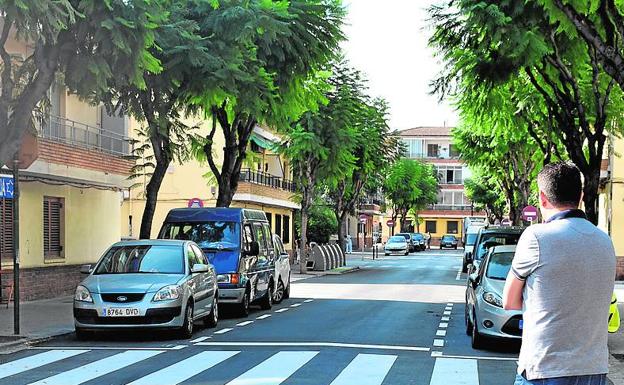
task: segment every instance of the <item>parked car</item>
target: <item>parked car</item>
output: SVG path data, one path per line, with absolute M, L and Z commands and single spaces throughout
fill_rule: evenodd
M 386 256 L 392 254 L 400 254 L 409 255 L 409 247 L 407 239 L 401 235 L 396 235 L 390 237 L 384 246 L 384 252 Z
M 446 247 L 451 248 L 457 249 L 458 245 L 458 240 L 454 235 L 446 234 L 441 238 L 440 245 L 440 249 L 442 249 Z
M 87 265 L 82 266 L 81 272 L 89 275 L 80 283 L 75 292 L 73 309 L 76 335 L 80 340 L 88 337 L 90 332 L 99 330 L 147 328 L 174 329 L 184 338 L 191 338 L 195 322 L 203 318 L 209 326 L 216 326 L 218 319 L 218 290 L 215 269 L 208 261 L 196 243 L 191 241 L 171 240 L 142 240 L 140 241 L 126 241 L 115 243 L 107 250 L 94 267 Z
M 413 252 L 416 251 L 416 245 L 412 240 L 412 235 L 409 233 L 397 233 L 396 236 L 401 236 L 405 238 L 408 245 L 408 248 L 409 252 Z
M 466 293 L 465 322 L 466 326 L 466 333 L 472 337 L 472 347 L 476 349 L 483 347 L 484 336 L 507 339 L 520 340 L 522 333 L 522 312 L 517 310 L 504 310 L 502 300 L 503 290 L 506 278 L 510 270 L 512 261 L 515 253 L 516 246 L 497 246 L 490 249 L 478 271 L 472 273 L 469 277 Z
M 463 219 L 463 223 L 462 228 L 465 230 L 467 229 L 472 226 L 485 226 L 489 223 L 486 217 L 476 217 L 472 216 L 474 217 L 464 217 Z M 465 246 L 466 242 L 466 236 L 467 232 L 465 231 L 464 232 L 462 236 L 462 242 Z
M 467 256 L 473 252 L 474 246 L 480 229 L 486 225 L 480 224 L 476 225 L 472 225 L 467 228 L 464 233 L 464 239 L 465 237 L 464 246 L 464 253 L 462 265 L 462 272 L 465 273 L 467 272 L 468 264 L 468 260 Z
M 219 303 L 236 307 L 241 316 L 248 316 L 250 304 L 259 304 L 262 309 L 271 309 L 277 282 L 275 278 L 275 261 L 277 257 L 266 215 L 263 211 L 235 208 L 186 208 L 170 210 L 158 237 L 164 239 L 189 239 L 195 241 L 216 269 L 219 289 Z
M 489 225 L 480 229 L 472 252 L 466 255 L 466 261 L 468 265 L 472 264 L 473 268 L 468 267 L 468 273 L 472 272 L 481 262 L 491 247 L 507 245 L 516 245 L 525 227 L 503 226 L 489 226 Z
M 426 249 L 426 242 L 423 234 L 419 233 L 412 233 L 411 236 L 412 243 L 415 245 L 415 250 L 418 251 L 422 251 Z
M 273 242 L 275 247 L 277 258 L 275 262 L 275 278 L 277 283 L 274 293 L 274 303 L 281 303 L 283 299 L 288 299 L 290 296 L 290 285 L 291 269 L 289 255 L 285 250 L 281 238 L 277 235 L 273 235 Z

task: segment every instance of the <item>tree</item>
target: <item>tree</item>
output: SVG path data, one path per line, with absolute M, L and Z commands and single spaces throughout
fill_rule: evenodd
M 500 185 L 488 177 L 486 173 L 478 173 L 472 178 L 464 180 L 465 193 L 469 200 L 474 204 L 474 208 L 479 211 L 484 210 L 489 220 L 493 222 L 497 221 L 502 221 L 504 216 L 506 205 L 505 193 L 501 190 Z
M 331 235 L 335 234 L 338 229 L 338 224 L 330 204 L 321 197 L 320 196 L 316 196 L 310 208 L 307 231 L 306 235 L 309 242 L 315 242 L 321 244 L 325 244 L 329 243 Z M 299 232 L 301 228 L 300 216 L 296 222 Z
M 290 122 L 296 120 L 306 111 L 316 109 L 324 88 L 317 83 L 325 81 L 319 72 L 335 55 L 339 44 L 343 37 L 340 29 L 344 15 L 344 11 L 338 0 L 318 0 L 269 2 L 261 0 L 241 3 L 257 8 L 258 27 L 251 30 L 255 35 L 247 53 L 229 79 L 229 84 L 209 98 L 200 98 L 197 103 L 203 106 L 212 120 L 212 128 L 203 141 L 203 151 L 211 172 L 218 185 L 217 207 L 226 207 L 230 205 L 238 185 L 241 167 L 246 157 L 247 148 L 253 128 L 258 124 L 264 124 L 279 130 L 289 126 Z M 221 129 L 225 139 L 225 145 L 218 157 L 222 164 L 218 166 L 214 138 L 217 128 Z M 214 34 L 220 34 L 223 23 L 210 23 L 207 27 Z M 266 12 L 270 12 L 275 17 L 267 17 Z
M 551 23 L 549 17 L 538 4 L 517 0 L 493 1 L 489 0 L 454 0 L 446 7 L 433 7 L 430 11 L 436 29 L 430 43 L 437 48 L 447 65 L 447 71 L 434 82 L 434 89 L 442 95 L 459 95 L 464 92 L 470 93 L 474 88 L 482 87 L 486 90 L 502 85 L 511 86 L 517 81 L 528 82 L 537 98 L 533 98 L 543 116 L 524 128 L 541 127 L 549 132 L 547 137 L 560 139 L 567 155 L 578 167 L 584 175 L 584 204 L 589 219 L 596 224 L 600 168 L 606 136 L 604 132 L 622 114 L 621 90 L 613 89 L 614 81 L 601 70 L 596 52 L 579 39 L 573 39 L 559 25 Z M 516 96 L 516 89 L 509 87 L 514 100 L 519 103 L 522 99 Z M 522 89 L 519 95 L 527 95 Z
M 69 91 L 87 97 L 96 92 L 108 89 L 112 79 L 139 86 L 144 85 L 143 76 L 144 71 L 157 71 L 160 65 L 146 49 L 153 44 L 153 28 L 165 17 L 161 1 L 137 0 L 130 2 L 122 0 L 95 1 L 85 0 L 54 1 L 50 0 L 28 1 L 2 0 L 0 4 L 0 14 L 2 21 L 0 36 L 0 138 L 0 165 L 8 163 L 18 151 L 23 136 L 29 130 L 33 130 L 33 113 L 50 88 L 58 71 L 64 75 L 64 81 Z M 16 38 L 32 47 L 24 57 L 19 53 L 9 52 L 8 41 Z
M 392 219 L 396 224 L 397 218 L 400 218 L 401 227 L 401 231 L 408 231 L 407 227 L 407 217 L 410 209 L 419 210 L 426 206 L 437 202 L 437 193 L 439 189 L 438 181 L 432 166 L 416 160 L 406 159 L 401 159 L 392 165 L 389 169 L 384 185 L 384 190 L 387 198 L 391 201 L 392 209 Z

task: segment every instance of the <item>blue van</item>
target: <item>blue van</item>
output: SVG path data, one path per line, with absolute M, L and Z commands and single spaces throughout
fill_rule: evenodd
M 236 305 L 240 315 L 248 316 L 250 304 L 257 303 L 264 309 L 271 309 L 273 302 L 275 263 L 275 253 L 269 223 L 263 211 L 237 208 L 185 208 L 170 210 L 159 234 L 159 239 L 176 239 L 191 240 L 198 244 L 216 270 L 219 292 L 219 303 Z

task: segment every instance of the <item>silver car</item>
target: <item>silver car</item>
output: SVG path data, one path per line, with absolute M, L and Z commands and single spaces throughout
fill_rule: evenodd
M 401 235 L 396 235 L 389 238 L 384 247 L 384 255 L 396 254 L 400 254 L 409 255 L 409 246 L 405 237 Z
M 76 289 L 74 300 L 74 317 L 76 334 L 79 339 L 85 339 L 92 331 L 101 330 L 142 328 L 175 329 L 182 338 L 190 338 L 193 332 L 194 323 L 200 319 L 205 319 L 204 323 L 213 327 L 218 323 L 218 289 L 214 267 L 208 261 L 198 246 L 193 241 L 173 240 L 143 240 L 118 242 L 111 246 L 93 268 L 89 265 L 84 265 L 80 271 L 88 275 Z
M 478 349 L 482 347 L 484 336 L 498 338 L 520 340 L 522 333 L 522 311 L 503 310 L 502 296 L 506 278 L 510 270 L 513 257 L 515 253 L 516 246 L 497 246 L 490 249 L 477 271 L 469 276 L 466 294 L 466 306 L 465 311 L 466 333 L 472 337 L 472 347 Z

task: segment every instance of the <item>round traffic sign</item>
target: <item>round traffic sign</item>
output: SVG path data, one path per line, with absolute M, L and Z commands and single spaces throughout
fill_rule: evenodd
M 391 227 L 394 226 L 394 222 L 393 220 L 389 220 L 386 222 L 387 226 Z
M 533 222 L 538 219 L 538 211 L 536 207 L 530 205 L 525 207 L 522 211 L 522 219 L 526 221 Z
M 204 207 L 203 201 L 199 198 L 193 198 L 189 200 L 187 204 L 189 208 L 200 208 Z

